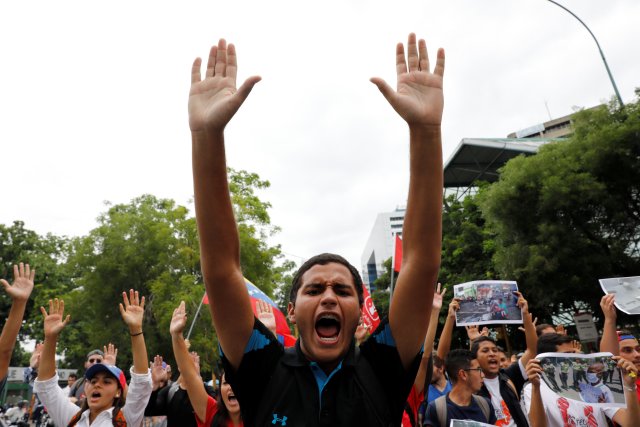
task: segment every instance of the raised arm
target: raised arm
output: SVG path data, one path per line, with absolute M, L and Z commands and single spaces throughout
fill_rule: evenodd
M 196 370 L 196 366 L 187 348 L 183 334 L 187 319 L 184 300 L 174 311 L 170 326 L 170 331 L 174 354 L 182 379 L 182 383 L 186 389 L 195 414 L 203 423 L 206 419 L 206 412 L 208 396 L 205 389 L 200 373 Z
M 5 291 L 12 298 L 12 303 L 10 311 L 3 328 L 0 337 L 0 381 L 7 375 L 10 360 L 15 346 L 27 303 L 34 286 L 35 269 L 31 270 L 29 264 L 20 263 L 19 266 L 14 264 L 13 269 L 14 280 L 13 284 L 9 284 L 6 280 L 0 278 L 0 281 Z
M 441 290 L 441 284 L 438 283 L 436 292 L 433 297 L 432 307 L 429 325 L 423 346 L 424 350 L 420 366 L 416 375 L 414 382 L 415 387 L 418 394 L 421 395 L 424 390 L 425 380 L 427 375 L 428 361 L 432 356 L 435 337 L 438 326 L 438 318 L 442 306 L 444 294 L 446 293 L 446 288 Z
M 142 327 L 144 315 L 144 309 L 145 297 L 140 298 L 138 291 L 130 289 L 128 298 L 126 292 L 122 293 L 123 303 L 118 304 L 123 319 L 128 326 L 131 339 L 133 362 L 133 372 L 137 374 L 145 374 L 149 372 L 148 367 L 148 359 L 146 346 Z
M 400 42 L 396 47 L 397 87 L 395 91 L 381 78 L 371 79 L 394 109 L 408 123 L 410 136 L 410 179 L 406 213 L 403 228 L 403 262 L 389 311 L 389 320 L 400 357 L 406 369 L 420 349 L 428 327 L 433 295 L 440 264 L 441 246 L 443 176 L 442 162 L 441 125 L 443 109 L 444 50 L 438 50 L 435 68 L 431 73 L 425 40 L 416 42 L 416 34 L 409 34 L 406 59 L 404 47 Z
M 450 349 L 452 338 L 453 329 L 455 324 L 457 310 L 460 308 L 459 300 L 455 298 L 451 300 L 449 306 L 447 316 L 440 338 L 438 345 L 437 352 L 438 357 L 444 360 L 448 354 Z
M 525 332 L 525 338 L 527 347 L 520 361 L 522 366 L 526 368 L 528 361 L 535 357 L 537 350 L 537 334 L 532 314 L 528 311 L 528 303 L 521 293 L 517 292 L 518 299 L 517 304 L 522 309 L 523 325 Z
M 224 353 L 233 367 L 238 367 L 253 327 L 253 314 L 240 266 L 239 239 L 228 186 L 224 141 L 224 129 L 260 78 L 256 76 L 248 78 L 240 88 L 236 89 L 237 65 L 235 47 L 221 38 L 217 46 L 211 48 L 205 76 L 201 77 L 201 59 L 197 58 L 193 63 L 189 101 L 189 123 L 192 135 L 192 160 L 196 217 L 200 243 L 202 270 L 213 321 Z
M 49 301 L 49 312 L 47 312 L 43 306 L 39 308 L 44 317 L 43 323 L 44 327 L 44 342 L 40 359 L 37 380 L 44 381 L 52 378 L 56 374 L 55 356 L 58 336 L 62 330 L 70 321 L 70 315 L 64 316 L 64 301 L 56 299 Z
M 531 390 L 530 405 L 528 414 L 531 425 L 531 427 L 547 427 L 546 416 L 542 400 L 540 388 L 540 376 L 542 373 L 542 369 L 539 360 L 535 359 L 530 359 L 526 366 L 526 371 L 528 378 L 532 386 Z
M 609 352 L 615 355 L 619 355 L 619 347 L 616 330 L 616 325 L 617 313 L 614 304 L 615 298 L 615 294 L 608 294 L 603 296 L 601 300 L 600 305 L 604 315 L 604 324 L 602 337 L 600 343 L 600 352 Z

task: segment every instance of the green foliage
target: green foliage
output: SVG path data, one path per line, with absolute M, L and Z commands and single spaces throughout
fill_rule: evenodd
M 144 330 L 149 356 L 160 354 L 173 363 L 172 349 L 168 329 L 174 308 L 183 300 L 187 303 L 189 319 L 193 319 L 204 294 L 199 259 L 199 246 L 195 219 L 189 215 L 188 209 L 171 201 L 144 194 L 128 203 L 111 206 L 98 217 L 98 225 L 85 236 L 69 239 L 51 235 L 43 236 L 24 228 L 23 222 L 16 222 L 11 226 L 0 225 L 0 272 L 7 281 L 11 279 L 13 262 L 30 262 L 37 269 L 35 289 L 29 304 L 20 337 L 42 339 L 42 320 L 38 307 L 54 297 L 64 297 L 67 311 L 72 317 L 72 322 L 61 335 L 58 352 L 66 354 L 63 367 L 81 367 L 87 352 L 113 342 L 119 349 L 117 364 L 125 368 L 131 365 L 130 337 L 118 309 L 124 291 L 135 289 L 146 297 Z M 233 207 L 237 219 L 241 246 L 241 266 L 246 277 L 269 295 L 287 281 L 294 264 L 283 257 L 279 246 L 270 246 L 266 240 L 280 230 L 271 224 L 268 212 L 270 204 L 260 200 L 256 193 L 269 187 L 268 181 L 261 181 L 258 175 L 229 169 L 229 178 Z M 191 349 L 200 353 L 202 371 L 211 372 L 217 362 L 217 340 L 208 307 L 202 307 L 191 336 Z M 18 349 L 14 352 L 15 364 L 27 363 L 29 355 Z M 6 317 L 11 301 L 4 296 L 0 300 L 0 313 Z
M 16 221 L 10 226 L 0 225 L 0 276 L 11 283 L 13 279 L 13 265 L 22 262 L 27 263 L 36 268 L 35 287 L 26 309 L 24 321 L 24 325 L 20 331 L 18 340 L 23 343 L 27 336 L 33 336 L 41 332 L 41 324 L 42 320 L 39 307 L 45 304 L 49 298 L 67 291 L 71 288 L 71 282 L 64 264 L 66 257 L 68 242 L 67 238 L 51 235 L 41 236 L 32 230 L 26 229 L 22 221 Z M 6 319 L 12 302 L 8 296 L 2 292 L 0 298 L 0 318 Z M 16 352 L 16 359 L 21 358 L 19 348 Z
M 480 193 L 480 205 L 491 229 L 496 233 L 494 263 L 502 278 L 517 280 L 528 298 L 532 311 L 543 320 L 560 311 L 572 311 L 585 303 L 593 313 L 600 313 L 598 305 L 602 293 L 597 278 L 636 275 L 640 269 L 640 103 L 629 103 L 623 111 L 605 107 L 579 112 L 574 118 L 575 134 L 567 140 L 546 145 L 535 156 L 514 158 L 502 169 L 500 180 Z

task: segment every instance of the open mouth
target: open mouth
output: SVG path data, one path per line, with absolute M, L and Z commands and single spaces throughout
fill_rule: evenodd
M 90 396 L 91 400 L 96 400 L 100 398 L 101 398 L 101 393 L 96 391 L 97 392 L 93 392 Z
M 233 404 L 237 403 L 237 399 L 234 394 L 228 394 L 227 398 L 229 403 Z
M 315 323 L 315 327 L 316 333 L 319 338 L 321 342 L 329 344 L 336 343 L 338 340 L 339 333 L 341 328 L 340 320 L 337 316 L 329 314 L 324 314 L 319 317 Z
M 489 360 L 488 363 L 489 367 L 492 368 L 499 368 L 499 361 L 497 360 Z

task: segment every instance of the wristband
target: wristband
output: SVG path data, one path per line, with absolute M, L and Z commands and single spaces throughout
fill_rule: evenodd
M 130 336 L 133 337 L 138 336 L 143 334 L 143 331 L 141 331 L 141 332 L 133 334 L 130 333 Z
M 627 386 L 623 384 L 623 388 L 628 391 L 635 392 L 637 389 L 637 387 L 634 383 L 634 386 L 632 387 Z

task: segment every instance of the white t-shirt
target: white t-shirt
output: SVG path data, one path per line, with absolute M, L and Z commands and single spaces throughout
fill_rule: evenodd
M 615 407 L 596 407 L 574 400 L 567 399 L 556 394 L 542 381 L 540 387 L 542 400 L 545 412 L 548 427 L 561 427 L 580 426 L 591 427 L 595 421 L 597 427 L 608 427 L 606 418 L 612 419 L 616 413 L 621 408 Z M 525 407 L 526 413 L 529 413 L 531 402 L 531 391 L 532 385 L 529 383 L 524 386 L 522 397 Z
M 494 409 L 497 421 L 494 425 L 502 427 L 516 427 L 516 424 L 506 404 L 502 398 L 500 392 L 499 381 L 499 377 L 492 379 L 484 378 L 484 384 L 489 392 L 491 397 L 491 402 Z

